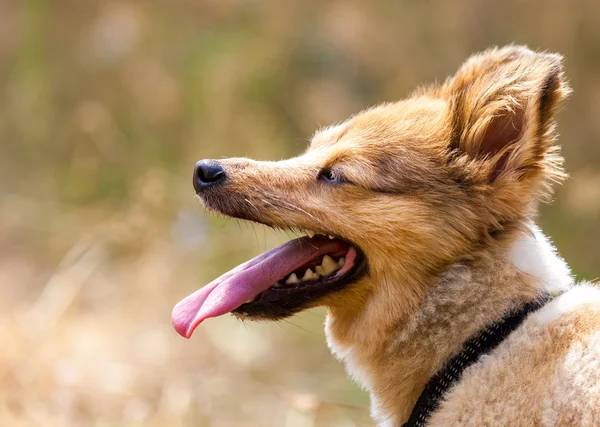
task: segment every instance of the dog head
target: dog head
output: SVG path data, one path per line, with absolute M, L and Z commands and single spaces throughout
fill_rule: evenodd
M 550 184 L 563 178 L 560 153 L 553 143 L 555 137 L 553 117 L 558 104 L 570 91 L 563 78 L 562 57 L 514 46 L 486 51 L 469 59 L 454 76 L 441 85 L 421 88 L 405 100 L 370 108 L 337 125 L 317 132 L 305 154 L 280 162 L 261 162 L 239 158 L 200 161 L 194 172 L 194 187 L 207 208 L 219 213 L 283 229 L 308 230 L 310 235 L 287 243 L 232 270 L 178 304 L 173 314 L 175 328 L 187 338 L 201 320 L 229 312 L 249 318 L 277 319 L 320 304 L 339 311 L 356 313 L 385 301 L 390 317 L 419 301 L 427 284 L 424 278 L 484 247 L 499 242 L 533 214 L 539 201 L 550 194 Z

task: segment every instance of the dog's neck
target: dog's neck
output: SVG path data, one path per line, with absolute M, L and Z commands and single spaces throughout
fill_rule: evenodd
M 430 378 L 462 345 L 471 336 L 500 319 L 509 311 L 535 298 L 544 292 L 557 293 L 570 287 L 573 282 L 569 269 L 546 238 L 534 224 L 529 224 L 529 232 L 522 232 L 509 248 L 491 250 L 467 263 L 459 263 L 449 266 L 442 274 L 429 278 L 430 286 L 415 309 L 407 313 L 396 314 L 393 307 L 385 307 L 379 300 L 378 310 L 366 309 L 356 315 L 334 309 L 330 311 L 326 324 L 328 344 L 335 356 L 343 360 L 350 375 L 371 394 L 371 413 L 381 426 L 395 426 L 405 421 L 424 386 Z M 395 283 L 385 283 L 388 288 L 401 285 Z

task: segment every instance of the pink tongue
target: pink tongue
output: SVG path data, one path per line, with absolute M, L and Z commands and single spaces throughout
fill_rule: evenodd
M 174 308 L 172 314 L 172 322 L 176 331 L 185 338 L 189 338 L 197 326 L 205 319 L 225 314 L 244 304 L 247 300 L 252 299 L 284 277 L 314 258 L 327 253 L 345 249 L 347 245 L 342 241 L 316 237 L 312 239 L 303 237 L 285 243 L 262 254 L 238 266 L 182 300 Z

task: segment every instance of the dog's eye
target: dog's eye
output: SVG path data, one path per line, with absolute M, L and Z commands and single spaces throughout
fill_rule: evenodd
M 329 168 L 325 168 L 321 169 L 318 175 L 318 179 L 325 182 L 330 183 L 340 183 L 345 182 L 345 181 L 342 175 L 337 170 Z

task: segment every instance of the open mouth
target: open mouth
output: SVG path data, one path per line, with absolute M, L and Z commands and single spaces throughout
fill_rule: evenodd
M 363 252 L 356 246 L 336 237 L 310 234 L 310 235 L 289 241 L 254 258 L 229 271 L 179 302 L 173 310 L 172 317 L 173 324 L 177 332 L 188 339 L 197 326 L 206 319 L 229 313 L 248 318 L 276 320 L 293 314 L 314 305 L 315 301 L 333 292 L 339 291 L 362 276 L 368 270 Z

